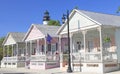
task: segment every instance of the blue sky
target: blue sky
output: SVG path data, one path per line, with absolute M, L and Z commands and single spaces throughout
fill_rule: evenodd
M 0 0 L 0 37 L 5 36 L 6 36 L 8 32 L 27 32 L 27 31 L 32 23 L 38 24 L 42 24 L 43 13 L 47 10 L 49 11 L 52 20 L 53 19 L 62 21 L 61 20 L 62 15 L 64 12 L 65 14 L 67 10 L 71 10 L 75 7 L 77 6 L 78 8 L 82 10 L 86 10 L 96 12 L 111 14 L 120 15 L 120 14 L 116 14 L 116 11 L 117 9 L 120 5 L 120 0 Z

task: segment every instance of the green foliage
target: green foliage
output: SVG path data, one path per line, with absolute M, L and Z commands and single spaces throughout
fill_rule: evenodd
M 110 37 L 105 37 L 104 40 L 105 43 L 110 42 L 110 40 L 111 42 Z
M 2 60 L 3 54 L 3 49 L 2 44 L 5 38 L 6 37 L 1 37 L 0 40 L 0 60 Z
M 48 25 L 53 26 L 60 26 L 60 22 L 55 20 L 50 20 L 48 23 Z

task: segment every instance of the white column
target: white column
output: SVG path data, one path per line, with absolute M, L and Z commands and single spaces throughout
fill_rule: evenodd
M 46 54 L 47 48 L 46 47 L 47 45 L 46 41 L 46 37 L 44 38 L 45 44 L 45 48 L 44 46 L 45 51 L 45 55 L 46 57 L 45 58 L 47 59 L 47 55 Z
M 58 44 L 59 48 L 59 53 L 61 53 L 62 52 L 61 47 L 61 35 L 59 35 L 59 46 Z
M 12 56 L 14 56 L 13 51 L 14 53 L 13 48 L 13 43 L 12 46 Z
M 84 62 L 86 58 L 85 58 L 86 46 L 86 35 L 87 31 L 82 31 L 84 43 Z
M 32 41 L 30 41 L 30 57 L 32 54 Z
M 22 55 L 25 56 L 25 45 L 26 44 L 22 43 L 23 46 L 22 51 Z
M 59 35 L 59 45 L 58 43 L 59 50 L 60 62 L 60 68 L 62 68 L 63 57 L 62 53 L 63 55 L 61 47 L 61 43 L 62 39 L 61 41 L 61 35 Z
M 39 54 L 39 56 L 41 52 L 38 50 L 40 50 L 39 43 L 39 39 L 37 39 L 37 45 L 36 54 Z
M 27 52 L 28 46 L 27 45 L 27 41 L 25 42 L 26 44 L 26 56 L 28 56 L 28 50 Z
M 18 43 L 16 43 L 17 55 L 17 57 L 19 53 L 18 48 Z
M 100 46 L 101 56 L 101 60 L 103 63 L 103 52 L 102 39 L 102 31 L 101 27 L 98 28 L 99 32 L 99 34 L 100 38 L 99 36 L 100 40 Z
M 9 44 L 7 47 L 7 56 L 9 56 Z
M 6 50 L 5 48 L 6 52 L 6 58 L 8 55 L 8 50 L 7 46 L 5 46 Z

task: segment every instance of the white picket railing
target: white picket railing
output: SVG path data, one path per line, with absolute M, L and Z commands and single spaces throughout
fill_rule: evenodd
M 32 61 L 59 61 L 60 59 L 59 60 L 59 55 L 32 55 L 30 59 Z
M 102 59 L 106 62 L 110 62 L 115 61 L 113 62 L 117 61 L 117 53 L 115 52 L 104 52 L 103 55 L 104 58 Z
M 32 55 L 30 58 L 31 61 L 46 61 L 46 56 L 44 55 Z
M 88 52 L 86 53 L 85 54 L 85 61 L 88 62 L 100 62 L 101 60 L 101 53 L 99 52 L 89 52 L 91 53 Z
M 104 50 L 103 55 L 104 56 L 100 56 L 103 54 L 100 52 L 85 52 L 79 53 L 81 52 L 72 53 L 72 60 L 75 61 L 88 62 L 101 62 L 102 60 L 101 61 L 102 57 L 104 62 L 105 61 L 106 62 L 110 62 L 117 61 L 117 53 L 115 52 L 105 52 Z
M 16 57 L 18 56 L 15 56 L 11 57 L 3 57 L 2 61 L 25 61 L 25 56 L 20 56 Z

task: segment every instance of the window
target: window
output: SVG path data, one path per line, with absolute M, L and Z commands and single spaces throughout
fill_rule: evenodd
M 8 65 L 11 65 L 11 63 L 8 63 Z
M 110 42 L 106 42 L 104 43 L 103 44 L 103 48 L 107 51 L 109 51 L 109 49 L 111 45 L 111 43 Z
M 58 43 L 56 43 L 56 52 L 58 49 Z
M 77 44 L 77 50 L 81 50 L 79 51 L 83 50 L 84 46 L 81 41 L 78 41 Z
M 11 63 L 14 65 L 16 65 L 16 63 Z
M 51 51 L 51 44 L 48 44 L 48 51 Z
M 4 63 L 4 65 L 7 65 L 7 63 Z
M 42 45 L 42 50 L 40 51 L 44 52 L 44 45 Z
M 81 42 L 77 42 L 77 46 L 78 50 L 81 50 Z
M 88 52 L 93 52 L 91 51 L 95 48 L 94 47 L 93 41 L 88 41 Z
M 68 53 L 68 44 L 66 42 L 63 49 L 63 53 L 65 54 Z
M 56 51 L 56 44 L 51 44 L 51 49 L 53 53 Z

